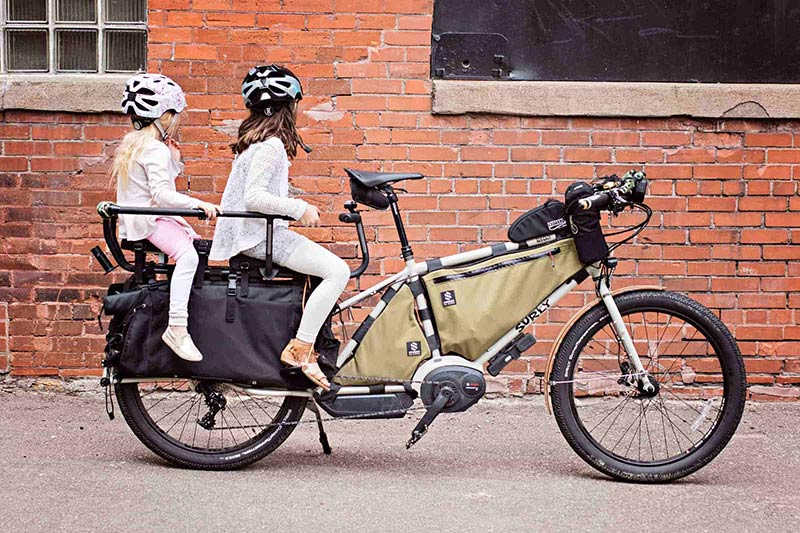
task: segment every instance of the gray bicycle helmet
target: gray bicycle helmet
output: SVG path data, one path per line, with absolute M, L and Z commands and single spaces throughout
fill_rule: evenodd
M 261 108 L 271 106 L 272 104 L 298 101 L 302 99 L 302 86 L 300 80 L 287 68 L 275 64 L 266 66 L 262 65 L 252 68 L 245 77 L 242 84 L 242 94 L 247 108 Z

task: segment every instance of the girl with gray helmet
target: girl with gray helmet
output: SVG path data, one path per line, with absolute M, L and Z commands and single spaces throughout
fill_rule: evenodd
M 252 68 L 243 81 L 242 94 L 250 114 L 241 124 L 236 142 L 230 145 L 236 157 L 220 204 L 227 210 L 251 210 L 269 214 L 290 216 L 304 226 L 318 226 L 320 218 L 316 207 L 300 199 L 289 198 L 288 172 L 299 146 L 309 152 L 296 128 L 297 103 L 302 97 L 302 87 L 299 79 L 288 69 L 275 65 Z M 314 350 L 314 343 L 320 329 L 347 283 L 351 271 L 343 260 L 318 244 L 289 229 L 286 221 L 276 221 L 273 239 L 273 261 L 292 270 L 322 278 L 321 282 L 309 296 L 296 336 L 281 353 L 281 361 L 286 365 L 299 367 L 310 380 L 325 389 L 329 389 L 329 383 L 317 364 L 317 354 Z M 223 218 L 217 224 L 209 259 L 226 260 L 240 253 L 262 259 L 266 256 L 265 221 L 256 219 Z
M 179 148 L 173 137 L 178 128 L 181 113 L 186 107 L 185 94 L 174 81 L 163 75 L 141 74 L 127 80 L 122 101 L 122 111 L 130 116 L 134 129 L 125 136 L 116 152 L 111 175 L 117 178 L 117 203 L 121 206 L 202 209 L 210 220 L 216 218 L 219 207 L 175 191 L 175 177 L 183 171 Z M 192 242 L 200 237 L 183 218 L 163 216 L 134 216 L 120 215 L 120 237 L 129 240 L 147 239 L 176 262 L 170 282 L 169 324 L 161 338 L 179 357 L 188 361 L 199 361 L 203 358 L 188 332 L 188 303 L 193 280 L 198 263 L 198 256 Z

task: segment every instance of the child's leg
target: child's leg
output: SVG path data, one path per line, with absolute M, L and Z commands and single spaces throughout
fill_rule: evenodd
M 292 270 L 322 278 L 322 282 L 318 285 L 308 298 L 296 337 L 305 343 L 313 344 L 322 325 L 344 289 L 349 279 L 350 270 L 347 264 L 340 258 L 315 242 L 305 239 L 293 252 L 282 265 Z
M 193 240 L 185 228 L 175 221 L 168 219 L 158 219 L 156 231 L 148 237 L 148 240 L 175 261 L 175 267 L 170 284 L 169 326 L 185 327 L 188 325 L 188 303 L 194 277 L 199 261 L 198 255 L 192 244 Z
M 170 283 L 169 326 L 162 336 L 162 340 L 180 357 L 189 361 L 202 361 L 202 355 L 193 342 L 188 333 L 188 305 L 194 277 L 199 261 L 197 253 L 193 246 L 193 237 L 176 221 L 169 219 L 158 219 L 156 231 L 149 236 L 148 240 L 175 261 L 175 266 Z

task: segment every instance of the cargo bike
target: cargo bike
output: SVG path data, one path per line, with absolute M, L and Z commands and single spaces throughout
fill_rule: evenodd
M 266 261 L 237 255 L 225 266 L 208 265 L 209 241 L 196 241 L 200 262 L 190 302 L 190 333 L 205 356 L 201 363 L 188 363 L 174 356 L 159 338 L 167 323 L 168 281 L 172 266 L 148 241 L 120 242 L 116 235 L 117 217 L 160 214 L 204 217 L 200 211 L 122 207 L 105 201 L 98 206 L 107 246 L 117 266 L 97 247 L 92 252 L 107 272 L 119 267 L 131 273 L 123 283 L 111 284 L 103 305 L 109 317 L 103 381 L 110 417 L 115 397 L 127 424 L 148 449 L 180 467 L 229 470 L 255 462 L 278 448 L 299 424 L 306 408 L 314 413 L 325 453 L 331 453 L 322 423 L 324 413 L 335 419 L 402 418 L 415 409 L 423 412 L 406 446 L 410 447 L 423 436 L 439 414 L 466 411 L 486 394 L 486 373 L 494 377 L 536 343 L 536 322 L 581 282 L 592 282 L 597 297 L 574 314 L 551 344 L 543 381 L 546 403 L 568 443 L 590 466 L 617 479 L 642 482 L 670 481 L 692 473 L 710 462 L 729 442 L 741 418 L 745 400 L 745 370 L 736 342 L 720 319 L 701 304 L 681 294 L 647 286 L 611 289 L 618 260 L 612 252 L 647 227 L 653 211 L 644 203 L 648 181 L 642 170 L 569 186 L 564 202 L 552 199 L 520 216 L 509 228 L 509 241 L 441 258 L 417 261 L 407 237 L 399 206 L 397 182 L 424 178 L 421 174 L 368 172 L 348 169 L 352 196 L 339 220 L 356 226 L 362 262 L 350 277 L 357 278 L 366 271 L 370 254 L 358 205 L 391 210 L 406 268 L 336 305 L 316 342 L 321 367 L 332 382 L 331 391 L 316 389 L 296 369 L 282 368 L 278 356 L 297 328 L 307 292 L 316 281 L 274 265 L 271 260 L 273 216 L 241 211 L 222 215 L 263 219 L 267 244 Z M 377 300 L 371 311 L 341 347 L 331 328 L 331 320 L 368 299 Z M 627 209 L 641 213 L 641 222 L 615 231 L 616 241 L 608 245 L 600 223 L 602 210 L 616 215 Z

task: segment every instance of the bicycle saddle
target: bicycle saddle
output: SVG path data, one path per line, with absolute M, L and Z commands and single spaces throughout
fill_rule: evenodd
M 345 172 L 352 178 L 356 180 L 361 184 L 367 187 L 374 187 L 403 180 L 412 179 L 410 180 L 422 179 L 424 176 L 418 173 L 396 173 L 374 172 L 344 168 Z

